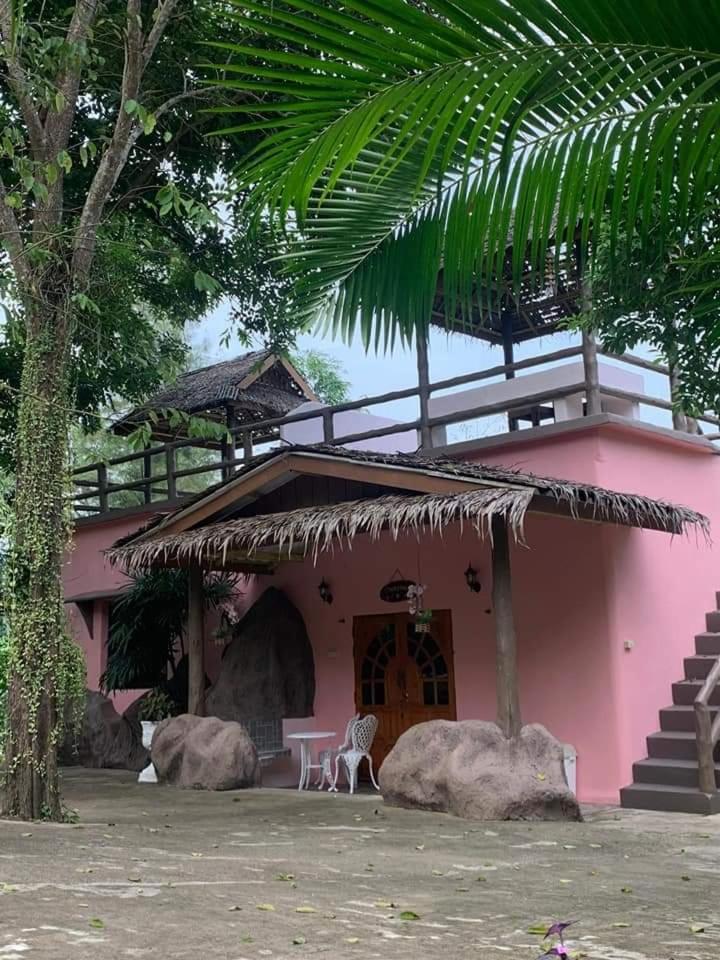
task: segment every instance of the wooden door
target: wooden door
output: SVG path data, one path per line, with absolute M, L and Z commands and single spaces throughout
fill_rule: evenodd
M 386 614 L 356 617 L 354 621 L 354 653 L 356 680 L 356 709 L 363 714 L 373 713 L 380 721 L 372 750 L 373 759 L 377 769 L 402 733 L 415 724 L 434 719 L 456 719 L 450 610 L 433 611 L 429 632 L 417 633 L 414 619 L 407 613 Z

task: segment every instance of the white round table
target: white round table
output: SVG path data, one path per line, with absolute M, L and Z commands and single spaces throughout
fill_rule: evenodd
M 310 771 L 314 769 L 322 770 L 322 763 L 312 764 L 312 749 L 311 742 L 317 740 L 332 739 L 337 736 L 336 732 L 324 731 L 310 731 L 308 732 L 299 732 L 288 734 L 286 740 L 300 740 L 300 778 L 298 786 L 298 790 L 306 789 L 309 785 Z

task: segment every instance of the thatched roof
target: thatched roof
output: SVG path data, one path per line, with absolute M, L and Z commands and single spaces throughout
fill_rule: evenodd
M 290 363 L 266 350 L 248 353 L 236 358 L 190 371 L 180 376 L 175 383 L 165 386 L 145 402 L 117 421 L 112 428 L 113 432 L 123 435 L 130 433 L 140 424 L 147 421 L 151 412 L 178 410 L 191 415 L 200 415 L 226 423 L 228 407 L 238 424 L 256 422 L 285 416 L 303 402 L 317 398 L 298 372 Z M 184 435 L 182 429 L 172 428 L 161 415 L 159 422 L 153 425 L 153 438 L 163 440 Z
M 648 528 L 677 534 L 692 526 L 709 535 L 708 519 L 693 510 L 638 495 L 620 493 L 593 486 L 540 477 L 495 466 L 406 454 L 375 454 L 334 447 L 316 446 L 283 448 L 254 459 L 236 477 L 221 486 L 229 488 L 253 470 L 262 478 L 260 467 L 285 456 L 295 474 L 301 468 L 302 458 L 338 460 L 371 466 L 390 466 L 420 476 L 469 481 L 468 490 L 443 493 L 397 493 L 373 498 L 332 503 L 255 516 L 236 516 L 216 522 L 204 521 L 195 528 L 163 534 L 163 528 L 172 525 L 173 517 L 184 513 L 192 523 L 192 508 L 187 507 L 118 542 L 107 554 L 112 562 L 132 571 L 152 566 L 181 565 L 196 562 L 212 568 L 243 560 L 272 564 L 283 554 L 297 552 L 315 557 L 321 551 L 349 544 L 356 535 L 366 534 L 375 539 L 386 530 L 396 539 L 403 532 L 438 531 L 452 522 L 470 523 L 479 535 L 487 535 L 493 515 L 503 516 L 518 540 L 523 540 L 523 524 L 527 511 L 566 515 L 574 518 Z M 197 499 L 205 503 L 212 498 L 206 495 Z

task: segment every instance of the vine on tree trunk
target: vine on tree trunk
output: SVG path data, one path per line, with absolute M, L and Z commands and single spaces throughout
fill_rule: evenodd
M 62 819 L 57 766 L 57 745 L 62 737 L 68 712 L 76 717 L 84 704 L 85 666 L 83 653 L 67 635 L 60 570 L 69 535 L 69 517 L 66 505 L 67 472 L 68 362 L 55 316 L 28 323 L 17 436 L 17 482 L 14 514 L 8 536 L 9 545 L 4 580 L 9 643 L 8 733 L 6 747 L 6 812 L 25 818 Z

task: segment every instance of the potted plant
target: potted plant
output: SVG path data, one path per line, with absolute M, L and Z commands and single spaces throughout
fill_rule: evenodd
M 160 688 L 154 688 L 144 698 L 138 714 L 142 729 L 142 744 L 149 751 L 151 747 L 155 729 L 161 721 L 175 715 L 177 711 L 176 705 L 170 696 Z M 157 773 L 151 760 L 146 767 L 141 771 L 138 777 L 138 782 L 157 783 Z

